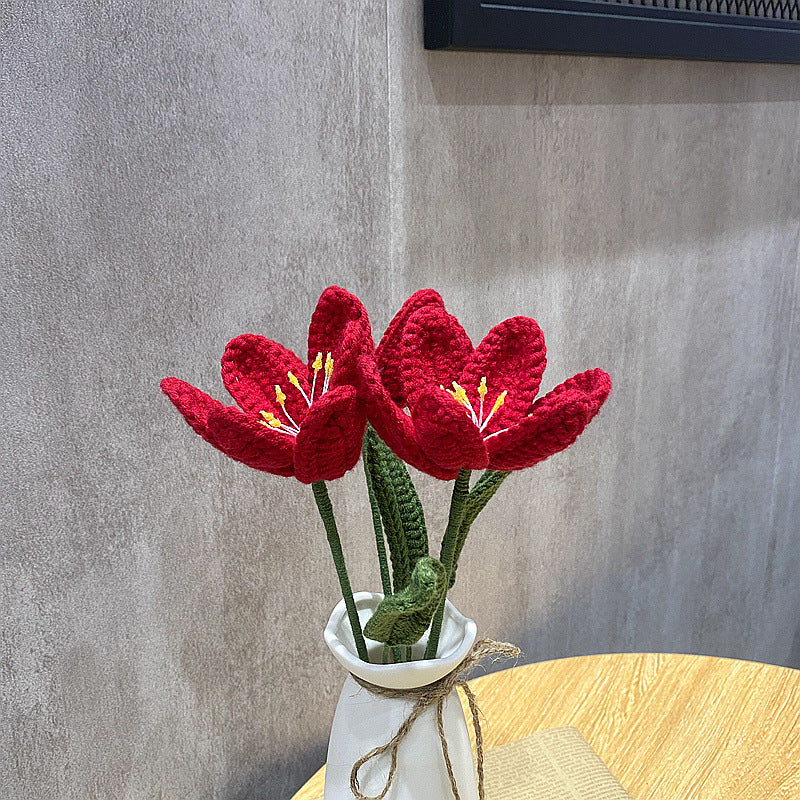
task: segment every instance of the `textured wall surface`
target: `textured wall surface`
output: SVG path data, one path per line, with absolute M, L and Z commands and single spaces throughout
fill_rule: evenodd
M 342 675 L 320 641 L 322 628 L 338 588 L 308 488 L 234 465 L 193 436 L 156 388 L 160 376 L 176 373 L 222 398 L 217 361 L 228 338 L 250 329 L 302 350 L 308 316 L 323 286 L 338 281 L 363 297 L 379 332 L 408 292 L 436 286 L 476 339 L 499 318 L 523 312 L 539 319 L 550 347 L 544 389 L 585 368 L 603 365 L 616 379 L 610 404 L 573 449 L 506 482 L 491 519 L 476 523 L 452 599 L 491 636 L 519 641 L 529 660 L 600 651 L 657 650 L 709 653 L 800 666 L 800 436 L 800 318 L 800 70 L 790 67 L 423 52 L 419 3 L 208 2 L 102 3 L 0 3 L 2 276 L 2 636 L 0 640 L 0 783 L 4 800 L 185 798 L 231 800 L 287 798 L 324 759 L 326 736 Z M 355 586 L 377 586 L 362 479 L 357 469 L 332 488 Z M 431 530 L 441 532 L 449 487 L 422 479 Z

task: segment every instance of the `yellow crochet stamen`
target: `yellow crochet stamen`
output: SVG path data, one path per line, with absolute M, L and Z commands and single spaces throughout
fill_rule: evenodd
M 490 411 L 490 416 L 498 410 L 504 404 L 508 391 L 504 390 L 498 397 L 495 402 L 491 412 Z
M 478 420 L 472 407 L 469 399 L 464 388 L 455 381 L 453 382 L 454 391 L 450 392 L 456 401 L 466 408 L 475 424 L 478 425 Z
M 452 385 L 454 389 L 451 393 L 455 400 L 465 407 L 469 404 L 469 400 L 463 387 L 458 384 L 457 382 L 453 381 Z
M 285 407 L 286 396 L 283 392 L 280 385 L 275 384 L 276 400 L 286 417 L 296 430 L 299 430 L 299 426 Z
M 502 391 L 497 397 L 489 414 L 483 419 L 484 402 L 488 393 L 487 378 L 483 376 L 477 388 L 477 393 L 480 399 L 480 403 L 478 415 L 476 415 L 465 389 L 455 381 L 452 382 L 453 389 L 445 389 L 443 385 L 439 383 L 439 388 L 447 392 L 461 405 L 468 411 L 474 423 L 478 428 L 479 432 L 483 432 L 493 416 L 504 404 L 508 394 L 507 390 Z M 503 431 L 498 431 L 483 437 L 484 440 L 492 437 Z
M 283 423 L 270 412 L 262 410 L 259 413 L 262 418 L 259 422 L 263 425 L 270 428 L 296 437 L 298 430 L 294 429 Z
M 281 422 L 270 412 L 262 411 L 259 412 L 262 419 L 258 421 L 263 425 L 279 432 L 287 434 L 292 436 L 296 436 L 298 431 L 293 429 Z
M 486 426 L 492 417 L 499 408 L 504 404 L 508 391 L 504 390 L 497 398 L 490 412 L 486 418 L 480 426 L 480 431 L 484 430 Z
M 287 378 L 292 387 L 298 390 L 309 408 L 313 403 L 318 373 L 324 368 L 324 381 L 321 394 L 325 393 L 328 389 L 333 370 L 334 362 L 330 351 L 323 362 L 322 352 L 318 352 L 311 365 L 313 375 L 310 399 L 297 377 L 292 371 L 287 371 Z M 261 417 L 259 423 L 278 431 L 296 436 L 300 430 L 300 426 L 286 408 L 287 395 L 283 391 L 279 384 L 274 384 L 276 402 L 280 407 L 289 424 L 282 423 L 273 413 L 261 410 L 259 413 Z
M 477 391 L 480 397 L 480 402 L 478 418 L 478 423 L 479 427 L 483 424 L 483 419 L 484 401 L 488 392 L 486 376 L 482 377 Z
M 311 395 L 312 403 L 314 398 L 317 375 L 322 367 L 322 353 L 318 352 L 312 364 L 312 367 L 314 371 L 311 390 Z
M 300 392 L 310 408 L 311 402 L 293 372 L 290 371 L 287 373 L 290 384 L 300 391 Z
M 329 382 L 333 372 L 333 367 L 334 363 L 332 356 L 330 352 L 328 352 L 325 361 L 324 366 L 325 376 L 323 385 L 322 394 L 326 393 L 329 386 Z
M 266 425 L 273 428 L 277 428 L 281 427 L 281 423 L 272 413 L 261 410 L 260 415 L 263 419 L 261 420 L 261 424 Z

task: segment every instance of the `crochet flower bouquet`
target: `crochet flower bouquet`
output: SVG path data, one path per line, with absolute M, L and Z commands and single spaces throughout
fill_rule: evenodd
M 325 527 L 358 660 L 396 666 L 406 662 L 436 659 L 448 592 L 455 580 L 459 558 L 472 524 L 510 472 L 530 467 L 571 445 L 597 413 L 611 390 L 610 376 L 598 368 L 577 375 L 536 399 L 546 362 L 544 337 L 535 320 L 516 316 L 495 326 L 476 347 L 434 290 L 418 291 L 405 302 L 375 348 L 366 311 L 357 297 L 336 286 L 323 292 L 310 321 L 306 362 L 277 342 L 248 333 L 229 342 L 222 358 L 222 379 L 238 406 L 226 406 L 178 378 L 165 378 L 160 386 L 196 433 L 229 457 L 255 469 L 309 483 Z M 383 592 L 366 614 L 354 598 L 326 484 L 353 468 L 361 457 L 363 461 Z M 405 464 L 440 480 L 454 481 L 448 521 L 437 559 L 431 554 L 423 509 Z M 411 650 L 428 633 L 423 652 Z M 348 797 L 362 797 L 356 783 Z M 471 486 L 471 473 L 484 471 Z M 373 641 L 371 657 L 365 639 Z

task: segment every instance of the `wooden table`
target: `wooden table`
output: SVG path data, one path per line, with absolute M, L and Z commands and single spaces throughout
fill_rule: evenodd
M 524 737 L 540 729 L 569 725 L 576 726 L 635 800 L 800 800 L 800 671 L 771 665 L 703 656 L 662 654 L 610 654 L 554 660 L 506 670 L 470 681 L 486 719 L 483 729 L 487 749 Z M 314 800 L 322 797 L 324 767 L 294 796 L 293 800 Z

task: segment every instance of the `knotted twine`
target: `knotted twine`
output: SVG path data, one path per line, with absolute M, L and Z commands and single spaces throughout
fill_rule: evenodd
M 415 700 L 415 705 L 394 736 L 384 745 L 374 748 L 355 762 L 350 775 L 350 789 L 356 800 L 382 800 L 388 792 L 395 777 L 398 747 L 419 717 L 431 706 L 436 705 L 437 727 L 445 763 L 454 799 L 461 800 L 449 754 L 443 719 L 444 702 L 455 688 L 461 688 L 467 697 L 475 734 L 479 800 L 484 800 L 484 786 L 483 741 L 477 701 L 466 680 L 466 673 L 487 657 L 495 660 L 519 657 L 520 651 L 515 645 L 484 639 L 475 643 L 462 661 L 449 673 L 437 681 L 421 687 L 401 690 L 384 688 L 365 681 L 351 673 L 351 677 L 363 688 L 375 695 L 392 699 Z M 370 796 L 361 793 L 359 786 L 358 773 L 365 763 L 387 752 L 391 753 L 391 766 L 383 789 L 378 795 Z

